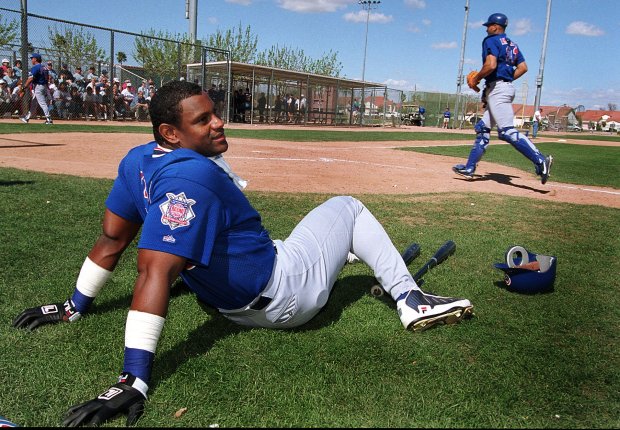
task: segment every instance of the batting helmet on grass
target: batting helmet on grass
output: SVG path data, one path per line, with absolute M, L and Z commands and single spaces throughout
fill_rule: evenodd
M 506 251 L 505 258 L 505 263 L 495 263 L 494 267 L 504 272 L 504 281 L 506 288 L 510 291 L 527 294 L 532 294 L 553 291 L 554 283 L 556 277 L 557 263 L 557 257 L 532 253 L 520 246 L 512 246 Z

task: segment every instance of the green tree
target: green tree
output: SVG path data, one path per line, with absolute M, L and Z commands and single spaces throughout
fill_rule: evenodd
M 121 64 L 121 67 L 123 63 L 127 61 L 127 57 L 126 53 L 122 51 L 118 51 L 116 55 L 117 62 Z
M 186 64 L 199 62 L 201 57 L 201 50 L 191 43 L 191 41 L 187 35 L 173 34 L 167 32 L 151 30 L 134 40 L 134 56 L 141 64 L 147 75 L 160 77 L 159 78 L 162 83 L 166 80 L 176 78 L 178 71 L 178 65 L 180 61 L 183 71 Z
M 337 58 L 337 54 L 330 50 L 329 53 L 318 59 L 314 59 L 306 55 L 303 49 L 294 49 L 286 46 L 282 47 L 275 45 L 265 51 L 258 53 L 256 60 L 256 64 L 272 67 L 285 69 L 328 76 L 337 77 L 342 69 L 342 65 Z
M 4 46 L 9 44 L 13 44 L 17 37 L 17 32 L 19 25 L 16 20 L 9 21 L 5 21 L 3 17 L 0 14 L 0 46 Z
M 230 52 L 231 60 L 235 62 L 251 63 L 255 60 L 257 51 L 258 37 L 252 34 L 251 28 L 249 25 L 243 30 L 240 23 L 236 31 L 230 29 L 223 32 L 219 30 L 214 34 L 210 35 L 203 43 L 207 46 Z M 210 61 L 226 61 L 225 54 L 212 51 L 207 53 Z
M 78 27 L 66 26 L 60 29 L 56 27 L 48 27 L 49 34 L 50 52 L 60 57 L 63 63 L 75 66 L 93 65 L 99 62 L 107 62 L 105 51 L 98 46 L 97 40 L 93 34 Z

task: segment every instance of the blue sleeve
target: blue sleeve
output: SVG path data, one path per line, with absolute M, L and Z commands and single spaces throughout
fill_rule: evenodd
M 208 265 L 212 255 L 215 239 L 226 226 L 225 210 L 219 197 L 207 188 L 188 179 L 176 177 L 158 181 L 158 185 L 151 192 L 150 201 L 138 247 L 165 252 L 184 257 L 190 260 Z
M 136 204 L 132 197 L 130 186 L 126 181 L 125 171 L 127 167 L 125 158 L 119 163 L 118 175 L 116 179 L 105 203 L 107 208 L 112 212 L 123 218 L 136 223 L 142 223 L 142 217 Z

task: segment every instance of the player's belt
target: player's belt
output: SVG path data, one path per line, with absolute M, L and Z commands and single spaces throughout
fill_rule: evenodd
M 260 296 L 258 300 L 253 304 L 250 307 L 250 309 L 255 310 L 261 310 L 263 309 L 271 303 L 272 299 L 272 298 L 264 296 Z

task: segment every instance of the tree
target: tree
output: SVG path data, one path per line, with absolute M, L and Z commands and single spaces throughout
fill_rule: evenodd
M 8 45 L 13 43 L 17 37 L 17 32 L 19 25 L 16 20 L 9 21 L 5 21 L 0 14 L 0 46 Z
M 61 58 L 63 63 L 75 66 L 91 65 L 108 61 L 104 50 L 98 47 L 97 40 L 94 35 L 77 27 L 66 26 L 62 29 L 48 27 L 50 46 L 49 50 L 54 54 Z
M 608 110 L 611 111 L 616 111 L 617 109 L 617 105 L 614 103 L 608 103 Z
M 200 49 L 193 44 L 187 35 L 173 34 L 168 32 L 156 31 L 152 29 L 140 37 L 134 38 L 134 56 L 141 64 L 147 75 L 158 76 L 161 82 L 169 79 L 176 78 L 179 71 L 178 67 L 179 61 L 182 67 L 190 63 L 195 63 L 200 61 L 201 55 Z
M 122 51 L 118 51 L 116 55 L 117 61 L 122 66 L 123 63 L 127 61 L 127 55 Z
M 337 61 L 337 54 L 331 51 L 326 55 L 318 59 L 313 59 L 307 56 L 301 48 L 296 50 L 285 46 L 281 48 L 276 44 L 266 51 L 262 52 L 257 55 L 256 64 L 284 69 L 335 77 L 339 75 L 343 65 Z
M 231 61 L 237 62 L 250 63 L 254 61 L 256 57 L 257 46 L 258 42 L 258 37 L 252 34 L 250 24 L 246 27 L 245 32 L 242 28 L 240 23 L 236 32 L 230 29 L 224 32 L 218 30 L 215 34 L 211 35 L 204 41 L 204 45 L 226 51 L 230 51 L 231 55 Z M 216 52 L 208 52 L 209 60 L 214 61 L 226 61 L 225 54 Z

